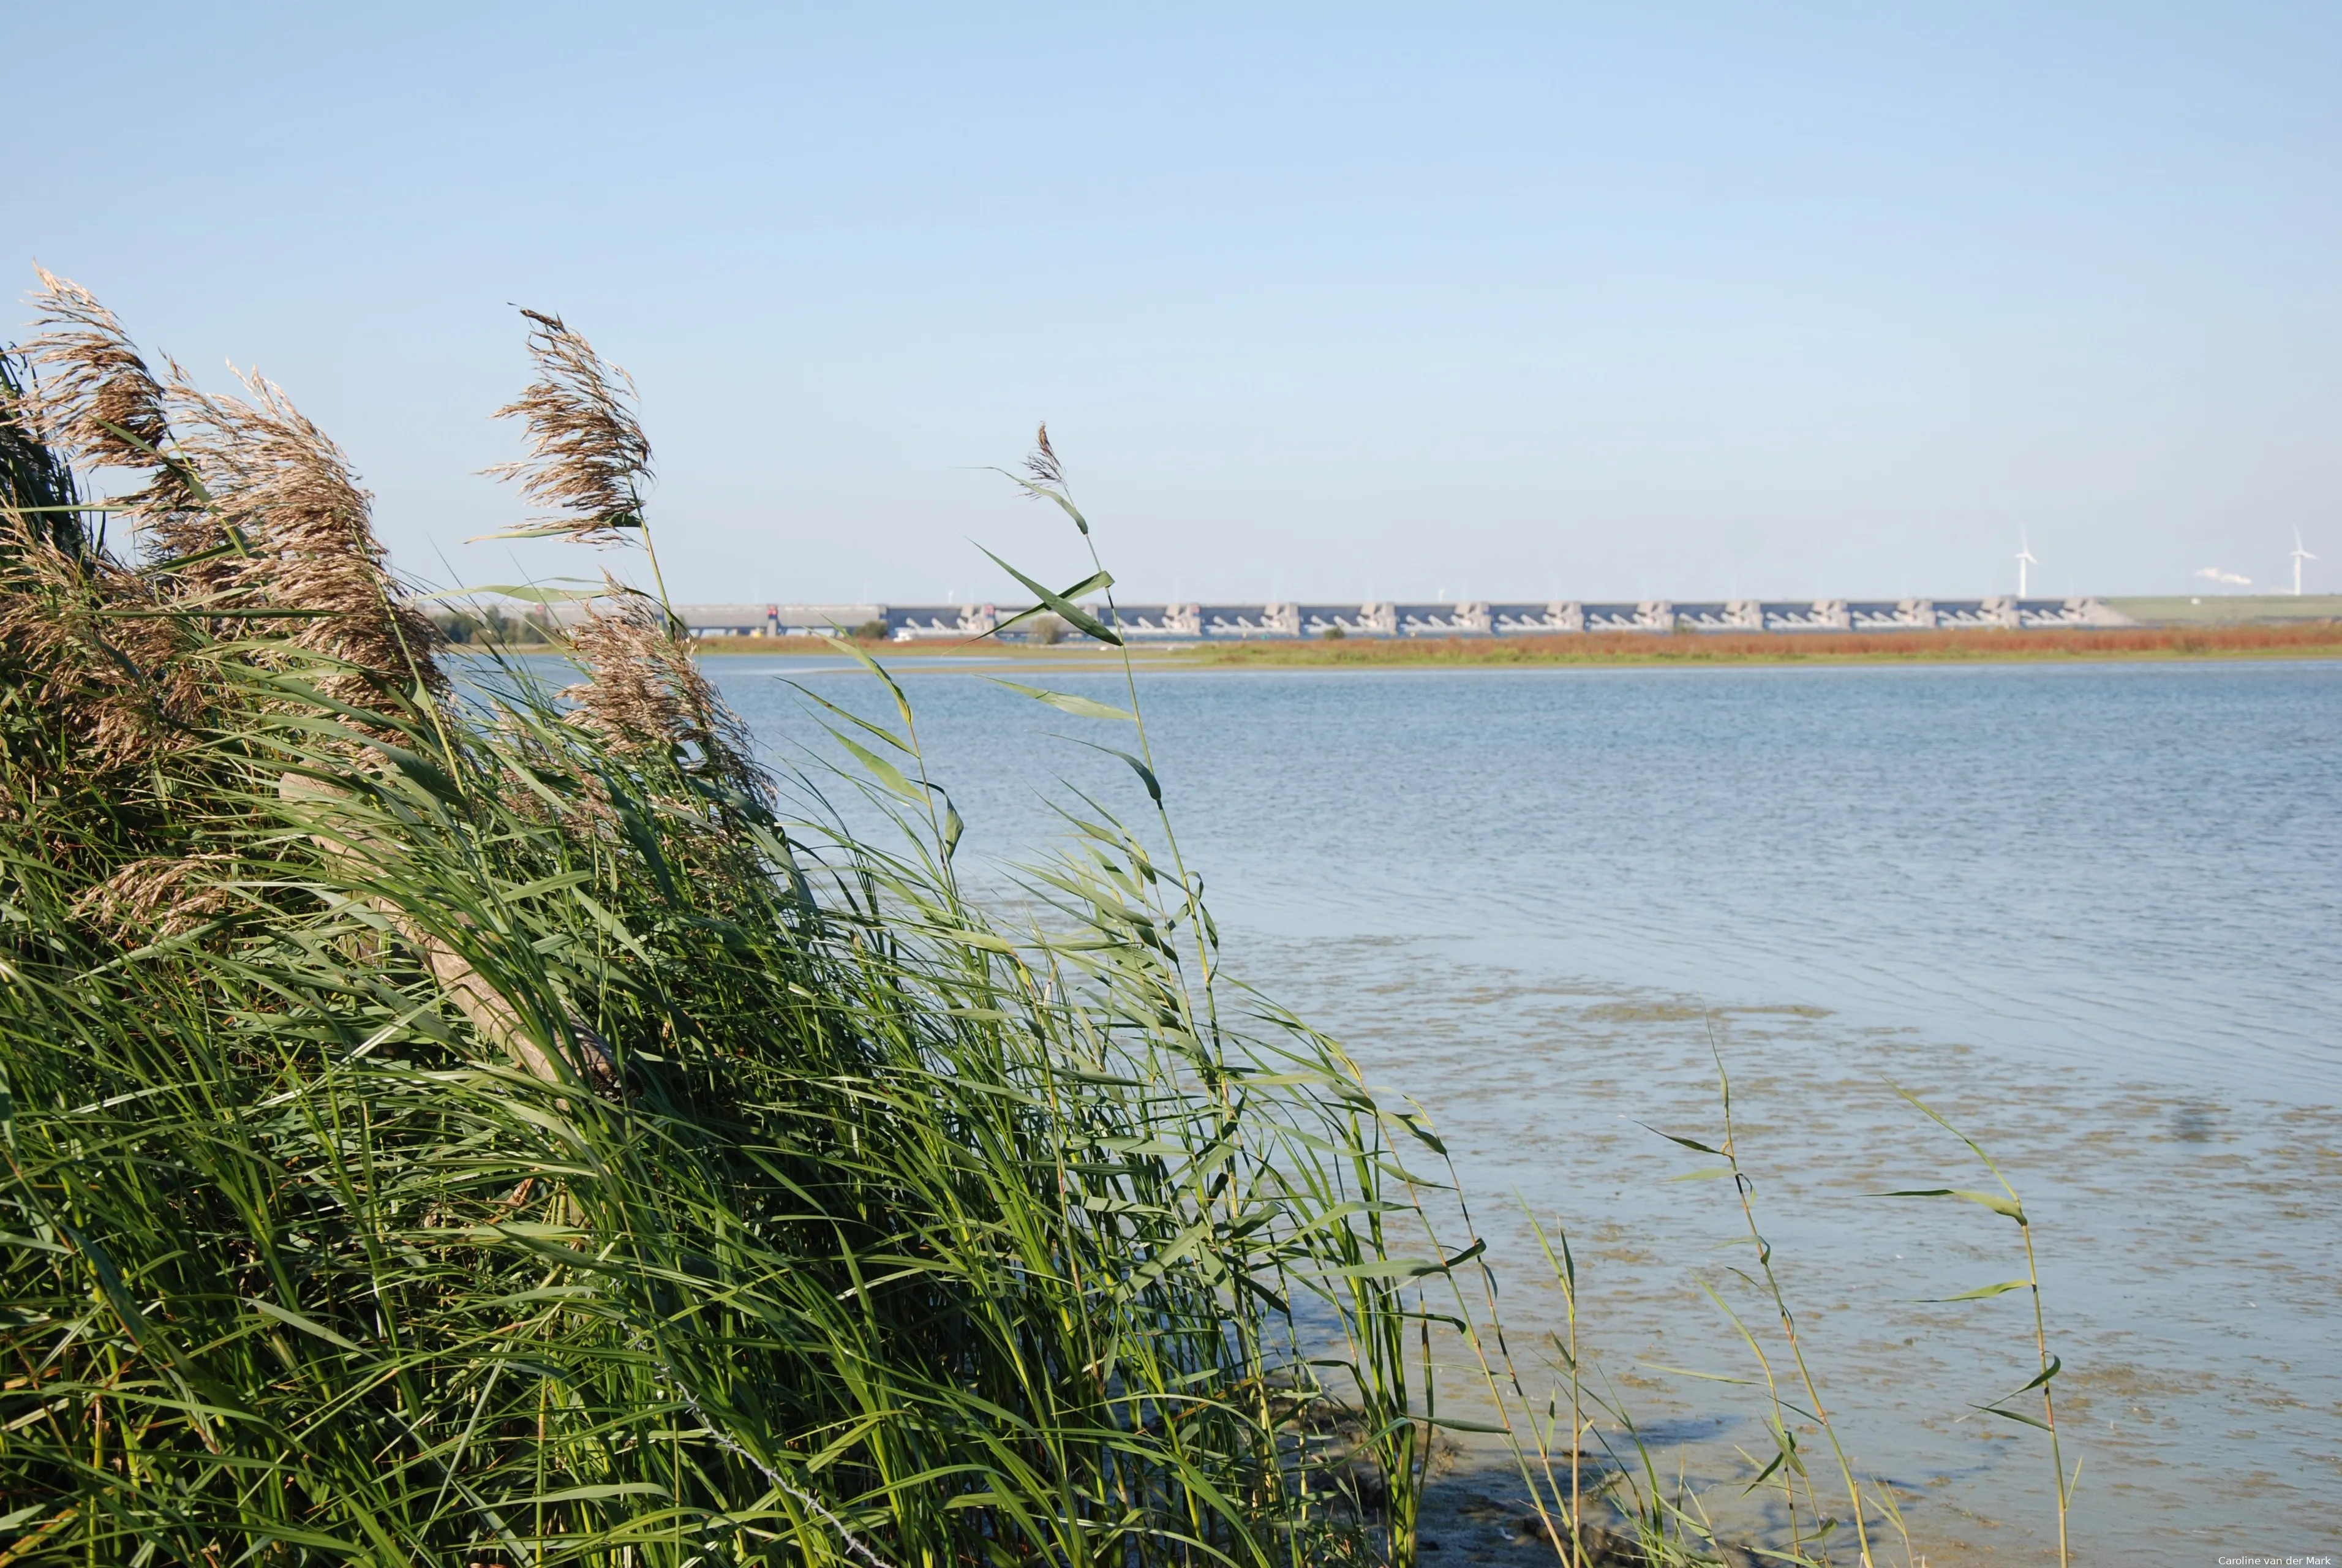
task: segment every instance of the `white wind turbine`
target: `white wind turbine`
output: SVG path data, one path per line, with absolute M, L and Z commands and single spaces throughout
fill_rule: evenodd
M 2295 596 L 2301 596 L 2303 592 L 2302 582 L 2302 564 L 2304 561 L 2317 560 L 2316 556 L 2304 548 L 2297 526 L 2295 530 L 2296 543 L 2291 554 L 2293 568 L 2293 592 Z
M 2029 549 L 2029 542 L 2021 537 L 2020 550 L 2015 558 L 2019 567 L 2019 589 L 2017 598 L 2024 599 L 2027 593 L 2027 570 L 2030 565 L 2039 564 L 2037 558 L 2032 555 Z

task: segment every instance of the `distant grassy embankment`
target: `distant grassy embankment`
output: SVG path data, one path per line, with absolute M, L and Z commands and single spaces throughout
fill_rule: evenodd
M 2335 656 L 2342 654 L 2342 621 L 2302 624 L 2015 631 L 1983 629 L 1876 633 L 1677 634 L 1591 634 L 1486 639 L 1282 641 L 1221 644 L 1186 650 L 1181 662 L 1215 665 L 1302 665 L 1306 666 L 1781 664 L 1963 662 L 2049 662 L 2068 659 Z
M 2161 626 L 2183 626 L 2298 624 L 2306 622 L 2342 620 L 2342 594 L 2222 594 L 2218 595 L 2108 598 L 2105 604 L 2140 623 Z

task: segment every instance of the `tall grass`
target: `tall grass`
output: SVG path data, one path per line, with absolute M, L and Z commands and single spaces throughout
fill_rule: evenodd
M 153 375 L 96 302 L 52 279 L 39 384 L 10 383 L 0 610 L 9 619 L 0 734 L 0 1561 L 126 1563 L 1290 1563 L 1412 1557 L 1408 1507 L 1420 1471 L 1403 1292 L 1442 1264 L 1396 1253 L 1388 1190 L 1406 1129 L 1332 1043 L 1267 1007 L 1220 1008 L 1201 888 L 1103 810 L 1083 811 L 1081 846 L 1040 872 L 1046 913 L 1010 926 L 969 904 L 952 870 L 957 822 L 906 724 L 852 730 L 898 832 L 885 844 L 786 810 L 656 617 L 626 619 L 566 694 L 492 661 L 451 682 L 373 543 L 365 499 L 335 450 L 270 387 L 235 405 Z M 1309 1406 L 1333 1396 L 1362 1410 L 1393 1506 L 1362 1509 L 1306 1434 Z M 128 469 L 145 557 L 120 560 L 57 497 L 72 470 Z M 571 532 L 640 526 L 631 469 L 580 501 Z

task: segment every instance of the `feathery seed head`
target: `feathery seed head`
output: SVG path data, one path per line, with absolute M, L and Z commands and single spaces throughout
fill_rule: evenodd
M 35 515 L 0 509 L 0 681 L 12 699 L 47 717 L 59 748 L 52 760 L 61 774 L 108 790 L 130 789 L 140 772 L 162 755 L 197 744 L 194 729 L 213 695 L 202 667 L 187 659 L 188 643 L 183 625 L 166 614 L 153 584 L 105 554 L 95 555 L 60 544 Z
M 651 449 L 634 410 L 636 390 L 624 369 L 605 364 L 586 338 L 554 315 L 524 309 L 522 315 L 535 324 L 526 339 L 538 375 L 518 399 L 496 411 L 496 417 L 518 417 L 525 421 L 527 457 L 485 470 L 499 478 L 518 481 L 525 496 L 551 511 L 538 520 L 582 543 L 617 543 L 621 531 L 642 527 L 642 493 L 651 475 Z
M 36 267 L 43 286 L 32 295 L 41 332 L 25 345 L 25 359 L 46 373 L 30 402 L 45 439 L 86 464 L 150 471 L 160 465 L 159 450 L 170 433 L 163 388 L 113 314 L 82 286 Z
M 369 684 L 418 680 L 435 691 L 445 684 L 427 651 L 435 633 L 386 568 L 384 551 L 371 526 L 371 495 L 357 485 L 342 449 L 295 407 L 280 387 L 255 373 L 239 373 L 252 401 L 199 394 L 175 378 L 175 389 L 199 417 L 186 448 L 211 486 L 218 517 L 249 542 L 248 556 L 218 562 L 231 595 L 271 607 L 319 611 L 316 618 L 295 621 L 290 642 L 355 666 L 358 673 L 327 681 L 333 695 L 362 705 Z
M 769 800 L 771 785 L 754 758 L 748 729 L 702 674 L 666 611 L 653 599 L 605 575 L 613 609 L 589 608 L 586 620 L 571 630 L 572 644 L 591 673 L 591 680 L 567 687 L 559 695 L 575 705 L 573 723 L 601 734 L 617 750 L 642 754 L 689 747 L 691 770 L 723 782 L 758 800 Z
M 1051 445 L 1045 421 L 1038 425 L 1036 450 L 1025 460 L 1025 467 L 1037 484 L 1063 486 L 1065 481 L 1061 466 Z
M 85 890 L 75 902 L 75 913 L 94 922 L 117 943 L 180 935 L 235 906 L 235 894 L 210 878 L 232 872 L 236 859 L 233 854 L 216 853 L 181 856 L 153 856 L 133 861 L 105 880 Z
M 170 452 L 172 387 L 154 374 L 113 313 L 83 286 L 35 267 L 43 286 L 31 295 L 39 333 L 25 345 L 24 360 L 43 374 L 25 401 L 26 415 L 45 441 L 68 462 L 145 474 L 146 484 L 117 499 L 155 532 L 153 542 L 164 554 L 172 554 L 175 534 L 199 529 L 200 494 L 187 466 Z

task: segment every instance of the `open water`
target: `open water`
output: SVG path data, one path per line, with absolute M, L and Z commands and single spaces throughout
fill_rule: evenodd
M 1190 863 L 1205 873 L 1233 968 L 1346 1039 L 1376 1081 L 1420 1098 L 1454 1149 L 1505 1284 L 1502 1311 L 1525 1359 L 1559 1314 L 1519 1205 L 1577 1240 L 1590 1349 L 1681 1470 L 1743 1533 L 1783 1529 L 1777 1495 L 1734 1501 L 1765 1438 L 1754 1390 L 1666 1369 L 1755 1375 L 1744 1346 L 1696 1283 L 1704 1276 L 1759 1326 L 1759 1302 L 1728 1274 L 1741 1221 L 1727 1183 L 1666 1180 L 1701 1164 L 1637 1124 L 1716 1142 L 1716 1048 L 1731 1072 L 1741 1151 L 1811 1359 L 1857 1466 L 1898 1485 L 1919 1550 L 1935 1561 L 2041 1562 L 2055 1535 L 2047 1457 L 2039 1433 L 1975 1411 L 2033 1374 L 2028 1298 L 1928 1302 L 2024 1272 L 2014 1226 L 1977 1207 L 1867 1197 L 1887 1189 L 1988 1184 L 1963 1147 L 1895 1096 L 1889 1081 L 1915 1091 L 1991 1150 L 2024 1193 L 2040 1250 L 2067 1465 L 2082 1461 L 2073 1525 L 2082 1561 L 2179 1563 L 2342 1548 L 2342 662 L 1803 668 L 1142 673 L 1158 768 Z M 1045 801 L 1077 785 L 1138 821 L 1146 803 L 1127 769 L 1061 736 L 1115 736 L 946 665 L 904 661 L 931 768 L 971 824 L 962 863 L 1027 855 L 1062 830 Z M 785 676 L 876 714 L 876 685 L 838 663 L 713 660 L 720 686 L 784 761 L 819 752 L 821 734 Z M 1068 670 L 1015 677 L 1120 702 L 1120 677 Z M 1450 1517 L 1466 1558 L 1506 1555 L 1500 1535 Z

